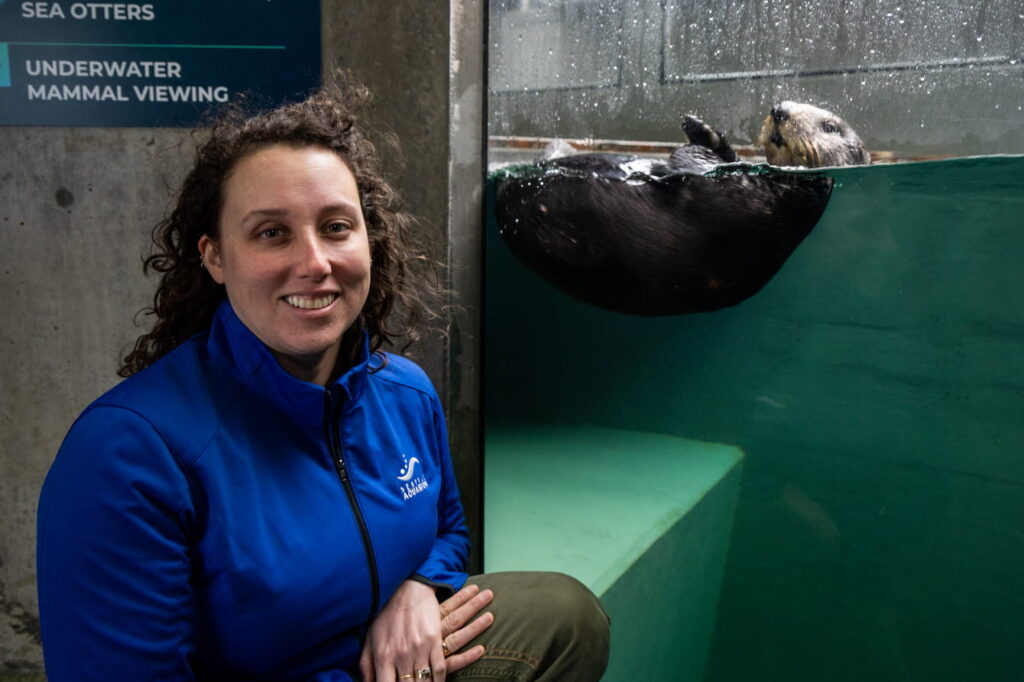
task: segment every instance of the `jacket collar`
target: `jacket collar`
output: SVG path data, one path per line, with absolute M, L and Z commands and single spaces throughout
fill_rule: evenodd
M 357 363 L 326 387 L 300 380 L 283 369 L 263 342 L 244 325 L 234 312 L 229 302 L 224 300 L 213 316 L 208 342 L 208 348 L 215 365 L 228 371 L 245 387 L 256 392 L 298 421 L 318 428 L 322 424 L 328 393 L 333 401 L 340 400 L 349 404 L 357 400 L 364 391 L 373 360 L 369 350 L 368 336 L 364 333 L 362 346 Z

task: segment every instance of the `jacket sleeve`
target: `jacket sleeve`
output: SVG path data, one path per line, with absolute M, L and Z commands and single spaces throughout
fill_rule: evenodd
M 450 455 L 447 430 L 440 402 L 435 395 L 432 402 L 436 450 L 442 473 L 443 488 L 438 500 L 438 534 L 430 555 L 420 566 L 413 577 L 442 591 L 438 596 L 442 599 L 461 588 L 467 578 L 465 568 L 469 547 L 469 538 Z
M 194 680 L 189 661 L 195 650 L 195 606 L 189 580 L 188 531 L 195 518 L 190 488 L 183 470 L 149 422 L 124 408 L 93 406 L 82 415 L 69 432 L 44 483 L 39 506 L 37 544 L 37 574 L 44 655 L 48 682 L 87 682 L 93 680 L 173 681 Z

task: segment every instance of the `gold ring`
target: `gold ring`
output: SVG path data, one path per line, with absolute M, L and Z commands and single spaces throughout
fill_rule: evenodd
M 408 674 L 402 674 L 398 675 L 398 679 L 411 679 L 415 678 L 416 675 L 412 673 Z
M 441 643 L 442 645 L 442 649 L 444 657 L 448 658 L 451 654 L 451 652 L 447 644 L 443 639 Z
M 420 669 L 415 672 L 415 679 L 432 679 L 432 669 L 429 667 L 425 667 Z

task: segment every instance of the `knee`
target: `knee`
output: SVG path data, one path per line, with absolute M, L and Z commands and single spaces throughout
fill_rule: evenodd
M 610 636 L 609 619 L 596 596 L 578 580 L 565 574 L 549 572 L 537 572 L 524 575 L 530 584 L 527 591 L 536 626 L 550 628 L 551 638 L 554 648 L 572 651 L 573 655 L 597 661 L 606 661 L 608 657 Z
M 537 578 L 536 598 L 542 602 L 553 615 L 560 614 L 566 616 L 574 628 L 579 628 L 581 632 L 593 629 L 607 629 L 608 619 L 596 596 L 580 581 L 568 575 L 560 573 L 545 572 L 536 574 Z
M 494 626 L 482 635 L 482 643 L 504 655 L 511 650 L 523 655 L 531 672 L 525 677 L 515 679 L 569 679 L 585 682 L 600 680 L 607 664 L 610 648 L 610 634 L 609 619 L 597 598 L 584 584 L 567 575 L 549 572 L 504 572 L 471 577 L 469 581 L 494 591 L 494 599 L 491 608 L 495 615 Z M 483 660 L 490 660 L 487 653 Z
M 552 626 L 552 646 L 548 653 L 549 661 L 552 656 L 574 671 L 575 680 L 600 679 L 608 662 L 610 651 L 610 621 L 596 596 L 582 583 L 568 575 L 557 573 L 544 573 L 538 575 L 538 582 L 543 585 L 538 590 L 538 598 L 545 606 L 540 612 Z

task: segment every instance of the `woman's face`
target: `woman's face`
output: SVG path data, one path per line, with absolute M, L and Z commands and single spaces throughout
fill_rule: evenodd
M 241 159 L 225 182 L 218 241 L 204 234 L 198 245 L 212 279 L 225 285 L 227 296 L 238 317 L 272 352 L 285 370 L 301 379 L 325 385 L 334 369 L 343 333 L 356 321 L 369 292 L 371 264 L 368 239 L 355 178 L 346 164 L 333 152 L 321 147 L 298 148 L 279 144 L 264 148 Z

